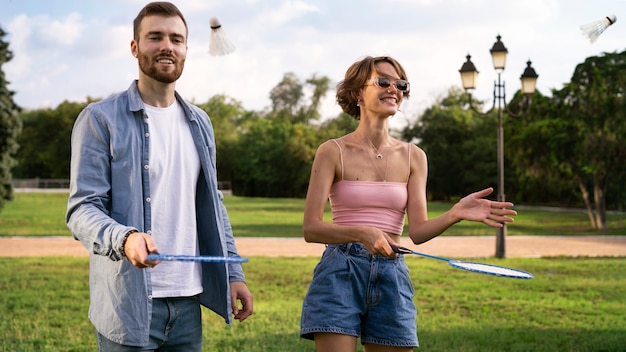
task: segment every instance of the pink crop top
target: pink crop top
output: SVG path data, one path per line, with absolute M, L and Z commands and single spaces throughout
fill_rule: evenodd
M 333 223 L 352 226 L 363 225 L 375 227 L 387 233 L 402 235 L 408 197 L 407 183 L 393 182 L 357 181 L 343 180 L 343 157 L 341 147 L 337 141 L 333 140 L 338 145 L 341 155 L 341 165 L 342 179 L 331 187 L 329 198 L 332 212 Z M 410 168 L 410 156 L 409 158 L 409 170 Z

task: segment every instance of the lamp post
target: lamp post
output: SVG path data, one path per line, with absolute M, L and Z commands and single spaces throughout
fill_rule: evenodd
M 463 87 L 469 96 L 469 105 L 472 110 L 481 115 L 487 115 L 497 107 L 498 115 L 497 146 L 498 184 L 497 200 L 502 202 L 506 199 L 504 191 L 504 137 L 502 120 L 502 116 L 504 109 L 510 115 L 514 117 L 520 117 L 524 115 L 528 112 L 531 102 L 531 98 L 535 91 L 538 75 L 531 66 L 531 61 L 527 61 L 527 66 L 520 78 L 522 87 L 521 90 L 524 96 L 523 103 L 526 107 L 518 114 L 512 112 L 506 102 L 505 86 L 505 82 L 501 80 L 501 75 L 505 68 L 508 51 L 501 40 L 501 36 L 497 34 L 497 39 L 490 51 L 492 58 L 494 68 L 497 73 L 497 81 L 494 82 L 493 101 L 493 105 L 490 110 L 486 112 L 479 111 L 473 106 L 471 91 L 476 88 L 478 73 L 477 69 L 471 61 L 469 53 L 466 57 L 467 61 L 464 63 L 459 71 L 461 76 Z M 495 256 L 498 258 L 505 258 L 506 223 L 502 222 L 503 227 L 496 229 L 496 247 Z

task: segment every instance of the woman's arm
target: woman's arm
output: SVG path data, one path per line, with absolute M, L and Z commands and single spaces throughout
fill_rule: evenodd
M 412 168 L 408 186 L 408 198 L 407 212 L 409 224 L 409 236 L 415 244 L 423 243 L 439 235 L 451 226 L 463 220 L 482 222 L 487 225 L 494 227 L 503 227 L 502 223 L 514 221 L 510 216 L 518 214 L 510 208 L 514 205 L 509 202 L 496 202 L 484 198 L 493 192 L 493 188 L 487 188 L 464 197 L 445 213 L 433 219 L 428 219 L 426 190 L 427 176 L 427 158 L 425 152 L 414 145 L 411 149 L 411 162 Z

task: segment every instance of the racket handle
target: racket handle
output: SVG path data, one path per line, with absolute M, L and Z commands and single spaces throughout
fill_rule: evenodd
M 413 251 L 410 249 L 405 247 L 399 246 L 391 245 L 391 247 L 395 253 L 409 254 L 413 254 Z

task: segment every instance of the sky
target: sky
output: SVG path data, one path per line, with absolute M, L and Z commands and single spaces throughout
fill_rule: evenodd
M 406 70 L 411 84 L 411 97 L 403 102 L 400 113 L 392 118 L 390 127 L 401 128 L 415 120 L 416 116 L 445 95 L 452 86 L 461 87 L 459 71 L 468 54 L 480 73 L 474 96 L 491 104 L 496 76 L 489 51 L 499 34 L 509 53 L 506 68 L 501 77 L 506 83 L 507 100 L 521 87 L 519 79 L 529 59 L 538 75 L 537 89 L 545 96 L 569 82 L 576 66 L 589 57 L 626 50 L 626 0 L 317 0 L 173 0 L 185 16 L 189 27 L 188 52 L 184 71 L 176 86 L 179 93 L 190 102 L 203 103 L 218 93 L 237 99 L 246 110 L 262 111 L 272 106 L 268 95 L 287 73 L 294 73 L 302 82 L 313 75 L 331 78 L 331 89 L 321 105 L 323 118 L 336 117 L 341 111 L 335 100 L 335 86 L 350 65 L 366 56 L 389 55 L 398 60 Z M 132 21 L 147 1 L 129 0 L 0 0 L 0 27 L 8 34 L 2 39 L 8 42 L 14 58 L 2 66 L 16 103 L 26 109 L 54 108 L 63 101 L 82 102 L 88 97 L 103 98 L 128 88 L 138 71 L 136 59 L 131 55 Z M 236 47 L 235 53 L 224 56 L 212 56 L 208 54 L 211 16 L 219 18 L 226 34 Z M 580 25 L 599 20 L 611 14 L 617 15 L 617 22 L 611 26 L 592 44 L 581 34 Z

